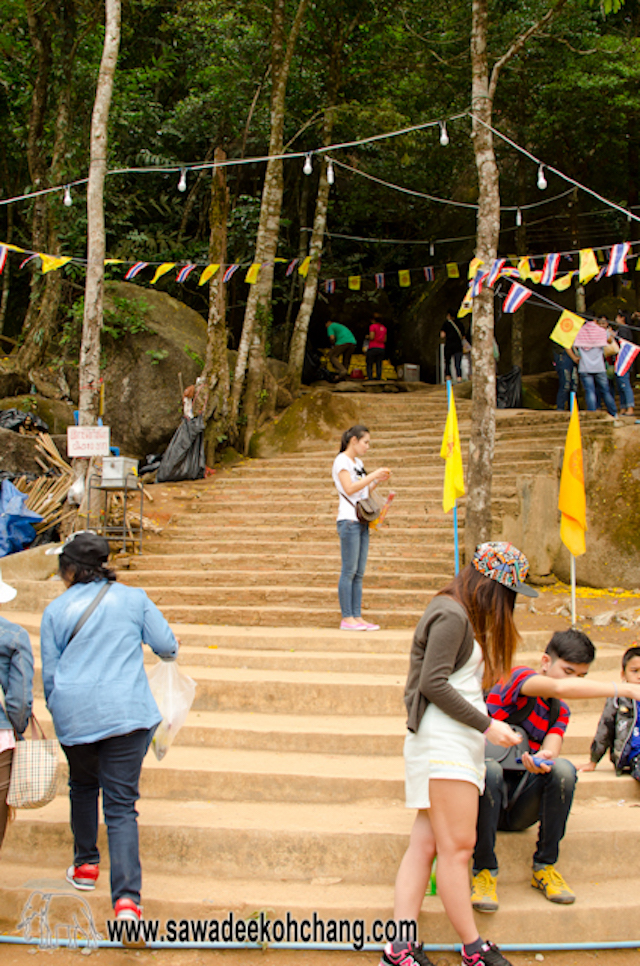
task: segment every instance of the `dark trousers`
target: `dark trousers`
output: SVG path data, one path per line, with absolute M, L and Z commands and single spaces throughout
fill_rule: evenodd
M 453 359 L 456 374 L 458 378 L 461 378 L 462 368 L 462 350 L 456 351 L 452 347 L 445 344 L 444 357 L 445 355 L 445 378 L 449 378 L 451 374 L 451 362 Z
M 71 825 L 74 838 L 74 865 L 99 864 L 100 856 L 97 844 L 98 828 L 98 801 L 100 788 L 102 792 L 104 818 L 107 826 L 111 872 L 111 889 L 113 905 L 119 898 L 126 897 L 140 903 L 141 878 L 136 803 L 139 797 L 139 781 L 142 763 L 155 729 L 136 730 L 128 734 L 108 738 L 92 743 L 62 747 L 69 764 L 69 780 L 71 811 Z
M 540 822 L 539 834 L 533 861 L 537 867 L 557 863 L 560 842 L 565 834 L 567 820 L 571 808 L 577 776 L 575 766 L 565 759 L 558 759 L 549 773 L 538 775 L 529 772 L 524 788 L 511 808 L 508 807 L 521 780 L 523 772 L 505 772 L 496 760 L 486 760 L 485 790 L 480 799 L 477 832 L 477 840 L 473 858 L 473 868 L 474 874 L 484 869 L 498 870 L 498 863 L 495 852 L 496 831 L 522 831 Z
M 355 348 L 355 343 L 345 343 L 337 345 L 333 345 L 329 351 L 329 360 L 341 375 L 347 375 L 351 357 Z
M 371 380 L 373 377 L 373 368 L 375 363 L 376 375 L 376 379 L 381 381 L 382 375 L 382 368 L 385 352 L 385 348 L 376 347 L 367 349 L 366 358 L 367 379 Z
M 0 847 L 1 847 L 5 832 L 9 813 L 9 808 L 6 803 L 6 799 L 8 792 L 10 781 L 13 753 L 13 749 L 9 749 L 0 753 Z

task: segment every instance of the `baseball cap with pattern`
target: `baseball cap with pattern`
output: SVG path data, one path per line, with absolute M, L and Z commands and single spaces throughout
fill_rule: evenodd
M 477 546 L 472 559 L 473 566 L 483 575 L 502 584 L 515 592 L 530 597 L 538 597 L 538 592 L 533 588 L 524 583 L 529 570 L 529 564 L 525 555 L 509 542 L 486 542 Z

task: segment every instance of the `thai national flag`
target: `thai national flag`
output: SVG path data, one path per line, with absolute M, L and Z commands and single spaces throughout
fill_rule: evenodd
M 227 267 L 224 273 L 223 278 L 223 282 L 228 282 L 240 266 L 239 264 L 232 264 Z
M 176 277 L 176 282 L 182 283 L 186 281 L 191 273 L 197 266 L 194 264 L 188 264 L 181 269 L 180 269 Z
M 479 268 L 476 273 L 471 286 L 471 297 L 474 298 L 481 294 L 484 281 L 485 281 L 490 273 Z
M 423 268 L 425 278 L 428 283 L 434 281 L 434 268 L 431 266 Z
M 506 263 L 506 259 L 502 258 L 503 259 L 494 259 L 488 275 L 487 283 L 488 287 L 492 288 L 502 272 Z
M 131 280 L 145 268 L 147 267 L 149 263 L 143 262 L 136 262 L 128 272 L 124 275 L 124 280 L 127 281 Z
M 640 351 L 640 347 L 625 340 L 619 339 L 620 350 L 616 359 L 615 368 L 616 375 L 623 376 L 628 372 L 636 357 Z
M 7 247 L 4 245 L 0 245 L 0 273 L 1 275 L 6 262 L 7 256 Z
M 546 256 L 542 274 L 541 283 L 543 285 L 550 286 L 555 279 L 558 269 L 561 257 L 560 253 L 553 253 Z
M 327 294 L 333 294 L 335 291 L 335 279 L 329 279 L 325 281 L 324 287 Z
M 384 273 L 375 273 L 375 279 L 376 289 L 384 289 L 385 285 L 385 277 Z
M 299 261 L 299 259 L 295 257 L 289 264 L 286 271 L 286 277 L 290 277 Z
M 32 260 L 38 257 L 39 257 L 38 253 L 35 253 L 28 255 L 28 257 L 24 259 L 21 263 L 19 267 L 21 269 L 26 265 Z
M 516 312 L 533 293 L 526 287 L 514 282 L 511 287 L 503 306 L 503 313 L 508 314 Z
M 629 242 L 625 242 L 613 246 L 610 256 L 609 263 L 606 274 L 608 278 L 613 275 L 627 272 L 627 268 L 626 259 L 631 247 Z

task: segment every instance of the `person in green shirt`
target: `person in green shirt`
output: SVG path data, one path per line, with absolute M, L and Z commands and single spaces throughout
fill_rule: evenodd
M 331 341 L 331 347 L 329 353 L 329 361 L 343 377 L 348 376 L 349 363 L 353 352 L 356 346 L 356 340 L 351 331 L 344 325 L 329 320 L 326 324 L 328 334 Z

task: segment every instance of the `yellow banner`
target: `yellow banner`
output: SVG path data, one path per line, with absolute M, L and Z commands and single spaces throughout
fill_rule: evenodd
M 153 277 L 150 284 L 154 284 L 165 274 L 173 268 L 174 268 L 177 263 L 163 263 L 157 267 Z
M 409 287 L 411 283 L 410 270 L 399 270 L 398 274 L 399 282 L 400 287 Z
M 484 260 L 477 258 L 479 257 L 474 257 L 470 262 L 468 272 L 468 279 L 470 280 L 474 279 L 478 268 L 484 264 Z
M 531 277 L 531 268 L 529 258 L 525 257 L 520 259 L 517 266 L 521 279 L 525 280 Z
M 211 277 L 213 277 L 220 267 L 220 263 L 211 263 L 205 268 L 200 277 L 198 284 L 200 286 L 204 285 Z
M 457 263 L 448 263 L 446 267 L 447 273 L 448 278 L 459 278 L 460 276 L 458 265 Z
M 249 284 L 255 284 L 257 281 L 261 265 L 261 263 L 253 263 L 248 270 L 245 278 L 245 282 Z
M 574 272 L 570 272 L 565 275 L 555 279 L 552 283 L 552 285 L 555 289 L 559 291 L 563 291 L 569 288 L 572 283 Z
M 471 292 L 471 286 L 467 292 L 459 309 L 457 315 L 458 318 L 464 317 L 472 311 L 473 306 L 473 302 Z
M 560 486 L 558 507 L 561 513 L 560 535 L 562 541 L 573 556 L 579 556 L 586 552 L 585 532 L 587 528 L 586 515 L 586 502 L 583 465 L 583 457 L 577 402 L 575 396 L 566 441 Z
M 580 250 L 580 256 L 579 279 L 580 283 L 586 283 L 596 276 L 600 270 L 594 251 L 590 248 Z
M 45 274 L 50 271 L 58 269 L 62 267 L 71 261 L 71 257 L 58 257 L 40 253 L 39 257 L 40 257 L 42 265 L 42 273 Z
M 306 278 L 308 273 L 311 261 L 311 256 L 307 256 L 298 267 L 298 274 Z
M 359 291 L 361 287 L 361 276 L 348 276 L 348 285 L 349 289 L 355 291 Z
M 567 348 L 572 346 L 577 334 L 584 323 L 584 319 L 565 309 L 559 319 L 550 336 L 551 340 Z
M 463 468 L 457 416 L 453 392 L 451 392 L 451 399 L 444 431 L 440 454 L 445 461 L 445 474 L 443 492 L 443 510 L 446 514 L 454 507 L 457 499 L 465 493 L 463 474 Z

